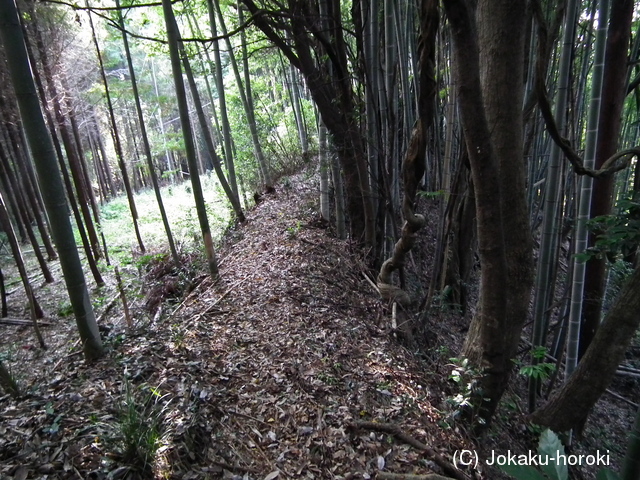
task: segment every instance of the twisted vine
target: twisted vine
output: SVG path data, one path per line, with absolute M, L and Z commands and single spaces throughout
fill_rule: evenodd
M 438 2 L 434 0 L 420 0 L 420 16 L 421 26 L 418 48 L 420 56 L 419 61 L 419 73 L 418 116 L 402 166 L 404 196 L 402 209 L 405 222 L 403 226 L 400 239 L 396 242 L 392 256 L 383 263 L 377 278 L 377 286 L 383 300 L 397 303 L 405 309 L 411 305 L 411 298 L 407 292 L 392 283 L 392 272 L 403 267 L 407 253 L 414 247 L 417 237 L 417 233 L 426 223 L 424 216 L 415 212 L 415 199 L 419 184 L 424 174 L 428 131 L 433 122 L 435 112 L 434 105 L 437 85 L 435 79 L 434 67 L 435 61 L 435 42 L 438 25 Z

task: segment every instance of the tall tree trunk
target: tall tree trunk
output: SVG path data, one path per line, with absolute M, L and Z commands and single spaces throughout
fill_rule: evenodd
M 179 48 L 180 37 L 170 0 L 163 0 L 162 3 L 167 32 L 174 81 L 183 134 L 193 193 L 201 230 L 203 237 L 206 255 L 211 276 L 214 278 L 218 278 L 218 267 L 204 201 L 200 179 L 198 175 L 198 167 L 192 130 L 189 118 L 185 87 L 183 82 Z
M 525 197 L 522 155 L 522 70 L 524 50 L 524 12 L 521 5 L 508 0 L 478 3 L 479 23 L 475 23 L 475 12 L 471 2 L 452 0 L 443 4 L 452 29 L 455 58 L 455 81 L 458 86 L 462 126 L 467 144 L 475 190 L 479 253 L 481 265 L 479 304 L 464 345 L 463 355 L 484 372 L 480 384 L 482 395 L 477 400 L 478 415 L 486 421 L 490 420 L 507 385 L 522 326 L 526 318 L 531 282 L 531 243 Z M 497 285 L 509 285 L 508 289 L 496 288 Z M 505 232 L 509 233 L 509 241 L 505 243 Z M 480 62 L 481 50 L 484 67 Z
M 404 191 L 403 214 L 405 221 L 400 238 L 395 245 L 392 256 L 383 263 L 377 278 L 377 286 L 384 300 L 399 303 L 401 318 L 399 324 L 407 325 L 403 332 L 408 336 L 407 340 L 412 341 L 411 325 L 405 315 L 405 311 L 410 307 L 411 299 L 407 293 L 393 284 L 391 276 L 394 271 L 402 268 L 407 254 L 413 247 L 417 238 L 417 232 L 425 225 L 425 218 L 415 212 L 414 206 L 418 187 L 424 174 L 427 140 L 427 136 L 435 117 L 434 102 L 436 93 L 435 68 L 435 40 L 438 27 L 438 4 L 436 0 L 422 0 L 420 4 L 420 12 L 421 26 L 419 46 L 419 76 L 418 119 L 413 131 L 407 154 L 403 161 L 403 185 Z
M 158 106 L 157 114 L 158 122 L 158 126 L 160 130 L 163 143 L 166 164 L 169 171 L 168 176 L 171 183 L 175 183 L 177 176 L 177 168 L 174 164 L 172 155 L 167 146 L 167 140 L 162 113 L 159 90 L 155 70 L 155 64 L 152 58 L 151 61 L 151 71 L 154 88 Z
M 551 305 L 554 299 L 555 281 L 554 275 L 558 258 L 557 242 L 560 220 L 558 216 L 559 204 L 561 200 L 560 176 L 562 164 L 564 160 L 562 152 L 559 146 L 553 144 L 549 163 L 546 169 L 542 232 L 540 238 L 539 256 L 537 267 L 534 302 L 532 337 L 532 345 L 536 347 L 545 345 Z M 555 109 L 555 118 L 559 120 L 558 127 L 565 137 L 566 119 L 571 68 L 578 10 L 577 5 L 577 0 L 569 0 L 567 8 L 558 76 L 558 82 Z M 536 401 L 540 384 L 538 379 L 530 376 L 529 383 L 529 412 L 535 411 Z M 547 71 L 541 71 L 541 66 L 536 75 L 546 77 Z M 536 364 L 538 360 L 534 355 L 531 359 L 532 364 Z M 544 52 L 540 52 L 541 58 Z
M 320 180 L 319 188 L 320 190 L 320 214 L 323 220 L 329 222 L 330 220 L 329 182 L 329 170 L 328 153 L 327 132 L 326 127 L 320 119 L 318 130 L 318 137 Z
M 42 103 L 46 121 L 59 165 L 67 195 L 74 217 L 89 266 L 97 286 L 104 286 L 104 281 L 96 263 L 94 255 L 76 199 L 73 193 L 73 187 L 65 164 L 61 145 L 57 136 L 55 126 L 55 122 L 46 101 Z M 34 81 L 41 98 L 46 98 L 45 91 L 42 80 L 37 69 L 34 65 L 34 58 L 29 43 L 26 43 L 27 51 L 32 61 L 32 69 Z
M 129 45 L 128 37 L 124 27 L 125 25 L 121 10 L 118 10 L 118 19 L 119 23 L 122 28 L 122 35 L 132 88 L 145 156 L 149 170 L 149 174 L 165 231 L 171 254 L 174 262 L 176 266 L 180 265 L 180 258 L 177 251 L 164 205 L 152 156 L 141 104 L 139 94 L 137 82 Z M 116 0 L 116 6 L 120 7 L 119 0 Z
M 305 12 L 295 11 L 302 14 L 286 26 L 293 44 L 286 41 L 280 27 L 273 24 L 270 15 L 266 15 L 253 0 L 242 0 L 254 17 L 255 24 L 283 53 L 296 68 L 304 75 L 306 83 L 324 121 L 333 138 L 333 143 L 344 173 L 345 183 L 346 203 L 353 238 L 357 241 L 364 240 L 365 245 L 375 251 L 375 218 L 367 165 L 364 151 L 364 140 L 358 125 L 359 114 L 356 110 L 347 58 L 347 50 L 342 24 L 340 2 L 334 0 L 328 1 L 327 26 L 322 33 L 322 52 L 313 52 L 313 47 L 319 46 L 320 42 L 315 42 L 310 32 L 318 36 L 316 24 L 317 13 L 306 12 L 310 16 L 305 18 Z M 333 70 L 330 72 L 315 60 L 325 54 L 329 56 Z M 295 2 L 289 2 L 286 9 L 293 11 Z
M 187 79 L 190 88 L 191 94 L 203 137 L 206 145 L 208 154 L 210 158 L 219 181 L 232 207 L 237 219 L 241 222 L 245 221 L 245 216 L 240 204 L 239 198 L 225 178 L 220 159 L 217 154 L 205 115 L 188 57 L 181 41 L 179 39 L 178 44 L 178 50 L 182 57 L 182 62 Z
M 296 123 L 297 131 L 300 142 L 303 158 L 307 159 L 309 152 L 308 137 L 302 107 L 299 82 L 297 72 L 294 66 L 290 64 L 290 80 L 288 84 L 292 106 Z
M 574 429 L 582 429 L 593 406 L 608 387 L 614 377 L 617 367 L 624 358 L 625 353 L 640 324 L 640 294 L 640 268 L 637 267 L 620 293 L 616 301 L 597 331 L 592 341 L 573 374 L 568 381 L 546 404 L 534 412 L 530 419 L 537 424 L 547 426 L 557 432 L 564 432 Z
M 94 223 L 92 219 L 89 207 L 89 200 L 87 194 L 87 188 L 79 166 L 80 160 L 65 118 L 60 101 L 60 96 L 56 87 L 52 64 L 46 50 L 46 46 L 38 29 L 38 25 L 35 23 L 34 28 L 37 49 L 40 56 L 46 84 L 47 88 L 52 104 L 54 116 L 66 154 L 77 195 L 78 201 L 91 244 L 94 258 L 101 258 L 100 243 Z M 72 191 L 68 193 L 72 196 Z
M 217 91 L 220 105 L 220 112 L 222 123 L 225 158 L 225 164 L 228 170 L 229 182 L 232 190 L 236 197 L 239 198 L 235 170 L 230 123 L 228 117 L 225 92 L 224 88 L 223 71 L 219 45 L 219 40 L 216 38 L 213 42 L 213 47 L 215 62 L 215 75 Z M 213 0 L 207 0 L 207 7 L 211 26 L 212 36 L 217 37 L 217 33 L 215 11 L 213 4 Z
M 245 29 L 242 29 L 240 33 L 244 82 L 244 89 L 241 89 L 241 94 L 244 98 L 245 109 L 254 147 L 254 152 L 256 156 L 264 184 L 265 191 L 270 192 L 273 190 L 273 182 L 268 162 L 264 155 L 258 135 L 257 123 L 256 123 L 250 72 L 248 58 L 246 35 Z M 238 22 L 242 25 L 244 21 L 244 7 L 238 0 Z M 239 81 L 237 85 L 242 85 Z
M 101 77 L 105 91 L 105 95 L 107 103 L 107 107 L 112 128 L 117 159 L 127 197 L 128 202 L 130 209 L 133 226 L 140 250 L 144 254 L 145 248 L 140 232 L 138 224 L 138 215 L 125 161 L 112 102 L 109 87 L 101 54 L 93 24 L 91 13 L 88 14 L 92 34 L 92 38 L 99 64 Z M 89 0 L 86 0 L 86 6 L 89 7 Z
M 4 45 L 12 81 L 18 100 L 21 115 L 31 150 L 33 155 L 43 197 L 52 228 L 53 239 L 60 257 L 60 262 L 82 342 L 85 358 L 89 361 L 100 357 L 103 352 L 97 325 L 93 311 L 67 211 L 64 191 L 56 163 L 55 151 L 49 137 L 40 106 L 31 72 L 23 35 L 16 7 L 13 0 L 0 0 L 0 36 Z
M 595 169 L 599 169 L 605 161 L 617 151 L 621 125 L 621 115 L 626 95 L 626 86 L 628 63 L 628 54 L 634 6 L 633 0 L 621 0 L 612 2 L 612 7 L 606 47 L 600 118 L 598 126 L 598 140 Z M 580 332 L 580 355 L 584 354 L 594 336 L 601 319 L 602 301 L 605 289 L 607 265 L 605 259 L 593 258 L 587 262 L 585 276 L 583 320 Z M 592 218 L 610 213 L 613 200 L 614 178 L 611 176 L 594 180 L 591 213 Z M 589 243 L 593 245 L 596 237 L 592 237 Z
M 599 13 L 593 64 L 593 71 L 591 79 L 591 95 L 587 123 L 585 154 L 584 162 L 586 167 L 593 168 L 595 163 L 596 148 L 598 133 L 598 121 L 600 113 L 607 25 L 610 4 L 608 0 L 601 0 Z M 565 380 L 571 377 L 579 359 L 580 334 L 586 266 L 584 261 L 574 256 L 571 290 L 571 298 L 567 339 L 567 357 L 565 371 Z M 592 196 L 593 178 L 586 176 L 581 176 L 579 180 L 580 187 L 573 244 L 575 254 L 583 254 L 588 245 L 587 221 L 590 215 L 590 204 Z

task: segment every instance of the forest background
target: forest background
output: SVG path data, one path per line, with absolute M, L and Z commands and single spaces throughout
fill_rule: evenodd
M 43 314 L 23 263 L 20 244 L 30 243 L 45 282 L 54 281 L 48 263 L 58 257 L 86 359 L 92 362 L 105 354 L 79 252 L 96 287 L 111 273 L 109 254 L 129 256 L 127 242 L 106 241 L 100 222 L 115 210 L 110 201 L 124 192 L 138 254 L 145 254 L 151 234 L 140 229 L 136 192 L 153 189 L 171 263 L 177 268 L 184 263 L 182 241 L 176 242 L 175 230 L 189 224 L 213 280 L 220 276 L 211 218 L 243 224 L 251 199 L 258 204 L 274 192 L 275 180 L 311 163 L 319 174 L 317 213 L 338 239 L 348 239 L 369 267 L 367 274 L 394 322 L 393 331 L 410 350 L 424 349 L 433 309 L 450 310 L 471 320 L 460 355 L 469 378 L 460 410 L 479 431 L 489 426 L 510 383 L 517 355 L 528 379 L 527 420 L 558 432 L 581 431 L 594 405 L 621 371 L 638 376 L 633 363 L 620 367 L 637 335 L 640 277 L 638 266 L 638 134 L 640 33 L 637 6 L 630 0 L 591 2 L 434 1 L 404 2 L 383 1 L 189 2 L 90 4 L 2 0 L 0 15 L 3 44 L 0 155 L 0 221 L 22 280 L 35 333 L 43 345 L 37 321 Z M 413 249 L 427 221 L 415 208 L 421 198 L 437 216 L 435 254 L 428 266 L 415 261 Z M 198 224 L 168 216 L 162 198 L 186 183 L 194 205 L 187 215 Z M 19 391 L 7 368 L 0 364 L 6 392 Z M 214 211 L 204 197 L 214 189 L 222 205 Z M 554 392 L 541 400 L 542 384 Z

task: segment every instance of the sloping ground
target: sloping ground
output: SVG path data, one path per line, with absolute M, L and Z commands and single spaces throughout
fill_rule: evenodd
M 16 400 L 0 397 L 0 478 L 170 478 L 197 479 L 374 478 L 378 472 L 426 473 L 439 470 L 437 452 L 450 458 L 455 450 L 471 447 L 454 428 L 443 430 L 442 393 L 430 390 L 443 375 L 438 366 L 420 362 L 393 339 L 387 315 L 349 243 L 335 239 L 315 217 L 316 191 L 299 175 L 249 213 L 247 222 L 228 235 L 227 244 L 220 253 L 220 280 L 214 283 L 206 278 L 177 306 L 164 305 L 164 313 L 128 335 L 121 320 L 116 320 L 106 341 L 109 351 L 96 365 L 86 366 L 75 353 L 43 361 L 43 368 L 51 370 L 49 381 L 33 385 L 27 396 Z M 171 293 L 189 280 L 185 274 L 156 265 L 149 279 L 149 291 Z M 386 428 L 366 422 L 386 423 Z

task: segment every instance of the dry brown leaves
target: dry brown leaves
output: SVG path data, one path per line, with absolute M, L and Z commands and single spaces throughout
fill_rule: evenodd
M 32 383 L 30 392 L 18 400 L 0 397 L 0 478 L 134 478 L 317 479 L 375 478 L 376 472 L 425 473 L 438 469 L 420 452 L 384 433 L 347 431 L 353 420 L 391 422 L 445 456 L 466 445 L 460 434 L 450 430 L 444 433 L 438 425 L 441 415 L 432 405 L 442 393 L 430 391 L 428 370 L 392 339 L 381 301 L 362 275 L 366 269 L 349 242 L 337 240 L 317 221 L 315 189 L 299 175 L 247 215 L 247 222 L 229 234 L 228 244 L 220 250 L 220 281 L 203 280 L 179 305 L 163 304 L 163 315 L 151 322 L 152 314 L 131 334 L 116 324 L 107 338 L 108 355 L 95 365 L 85 366 L 77 354 L 46 360 L 57 367 Z M 135 469 L 123 457 L 117 442 L 128 400 L 134 399 L 140 417 L 157 425 L 159 447 L 150 470 Z

